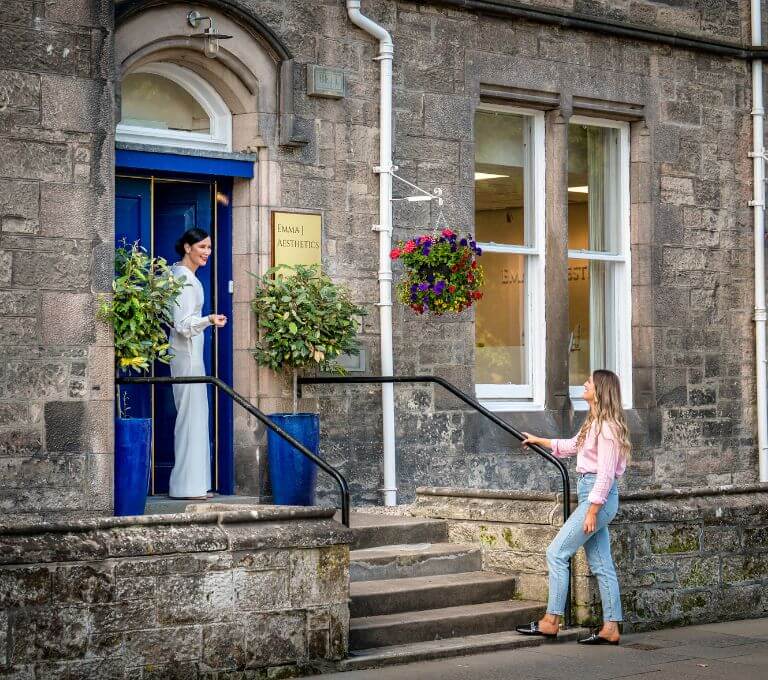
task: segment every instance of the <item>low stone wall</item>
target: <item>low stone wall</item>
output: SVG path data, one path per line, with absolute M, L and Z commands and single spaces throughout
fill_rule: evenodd
M 80 520 L 19 525 L 0 525 L 0 677 L 26 678 L 109 678 L 178 679 L 281 678 L 321 669 L 346 656 L 349 624 L 348 597 L 350 531 L 332 520 L 332 509 L 275 507 L 246 511 Z
M 626 630 L 644 630 L 662 627 L 768 615 L 768 484 L 739 487 L 623 493 L 619 513 L 611 525 L 612 547 L 622 590 Z M 483 545 L 483 568 L 516 576 L 520 597 L 546 601 L 547 585 L 546 548 L 562 524 L 562 497 L 558 494 L 436 488 L 420 488 L 411 511 L 415 516 L 448 519 L 450 540 Z M 599 592 L 594 578 L 590 573 L 582 550 L 575 559 L 573 579 L 577 621 L 590 624 L 600 619 Z

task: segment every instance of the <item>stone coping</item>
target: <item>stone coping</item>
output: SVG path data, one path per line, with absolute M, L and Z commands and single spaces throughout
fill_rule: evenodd
M 768 483 L 757 483 L 746 485 L 728 485 L 709 487 L 675 488 L 620 492 L 622 502 L 646 500 L 685 498 L 708 496 L 731 495 L 758 493 L 768 493 Z M 469 488 L 435 487 L 418 487 L 416 490 L 417 496 L 448 496 L 452 497 L 536 501 L 560 501 L 563 493 L 557 492 L 547 492 L 516 490 L 500 490 Z
M 546 492 L 515 490 L 499 490 L 472 488 L 430 487 L 417 487 L 416 492 L 417 496 L 445 496 L 456 497 L 513 500 L 544 501 L 559 501 L 562 497 L 562 493 L 558 492 Z
M 259 507 L 255 509 L 230 509 L 219 503 L 213 510 L 199 511 L 203 506 L 199 505 L 191 512 L 157 515 L 150 515 L 115 517 L 75 517 L 56 520 L 22 521 L 15 523 L 5 523 L 0 518 L 0 536 L 25 535 L 48 533 L 73 533 L 120 528 L 170 526 L 183 526 L 217 524 L 244 524 L 258 522 L 280 522 L 300 520 L 331 520 L 336 512 L 336 508 L 316 506 L 279 506 Z

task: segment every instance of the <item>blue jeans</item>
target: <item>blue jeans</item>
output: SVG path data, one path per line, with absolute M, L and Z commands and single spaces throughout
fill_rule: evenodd
M 608 525 L 616 515 L 618 508 L 618 490 L 615 481 L 597 516 L 597 531 L 586 535 L 583 530 L 583 524 L 590 505 L 588 497 L 597 476 L 593 474 L 580 475 L 577 488 L 579 504 L 573 513 L 565 523 L 546 551 L 549 573 L 549 593 L 547 614 L 563 615 L 566 603 L 569 581 L 569 560 L 577 551 L 579 547 L 583 545 L 590 569 L 597 579 L 602 603 L 603 621 L 622 621 L 622 612 L 618 580 L 611 554 Z

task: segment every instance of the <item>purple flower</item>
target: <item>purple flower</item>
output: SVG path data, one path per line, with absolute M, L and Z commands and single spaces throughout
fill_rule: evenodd
M 417 284 L 413 284 L 412 286 L 411 284 L 410 291 L 413 295 L 414 294 L 417 292 L 418 288 Z
M 459 243 L 460 243 L 461 246 L 467 246 L 468 243 L 466 238 L 462 238 Z
M 439 280 L 434 286 L 434 292 L 437 296 L 441 295 L 444 289 L 446 284 L 444 280 Z
M 422 283 L 418 285 L 418 290 L 424 292 L 428 291 L 430 287 L 429 283 L 425 282 Z
M 482 249 L 479 247 L 477 247 L 475 252 L 478 256 L 482 255 Z
M 422 248 L 422 254 L 427 257 L 430 253 L 431 248 L 431 244 L 429 243 L 425 243 Z
M 428 273 L 426 279 L 429 283 L 434 283 L 434 274 L 430 273 Z
M 457 250 L 457 246 L 454 240 L 451 245 L 451 252 L 456 252 Z

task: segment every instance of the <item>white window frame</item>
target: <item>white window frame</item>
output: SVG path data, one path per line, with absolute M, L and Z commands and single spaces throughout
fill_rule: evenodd
M 202 133 L 174 130 L 168 130 L 118 123 L 116 130 L 116 140 L 119 142 L 145 144 L 209 151 L 231 152 L 232 148 L 232 119 L 231 112 L 222 98 L 210 84 L 191 70 L 171 63 L 157 62 L 139 67 L 131 72 L 157 75 L 168 79 L 180 86 L 196 100 L 208 116 L 210 121 L 210 133 Z
M 618 252 L 612 254 L 586 250 L 568 250 L 568 258 L 600 261 L 614 263 L 612 284 L 614 292 L 609 311 L 607 300 L 606 313 L 610 312 L 615 322 L 611 341 L 616 365 L 612 368 L 619 375 L 624 409 L 631 408 L 633 402 L 632 387 L 632 339 L 631 330 L 632 316 L 630 230 L 630 156 L 629 123 L 620 121 L 582 116 L 573 116 L 568 123 L 611 128 L 619 130 L 619 192 L 620 227 L 618 237 Z M 585 410 L 589 407 L 583 398 L 583 386 L 570 386 L 569 390 L 574 409 Z
M 530 169 L 531 185 L 527 191 L 526 201 L 530 200 L 533 221 L 531 230 L 533 246 L 517 246 L 478 241 L 478 245 L 486 252 L 525 255 L 526 296 L 525 301 L 528 384 L 521 385 L 476 384 L 476 395 L 481 404 L 492 411 L 542 410 L 544 406 L 545 374 L 545 352 L 536 350 L 544 346 L 546 329 L 544 296 L 546 232 L 545 207 L 545 112 L 501 105 L 481 104 L 477 110 L 526 116 L 531 119 L 532 165 Z

